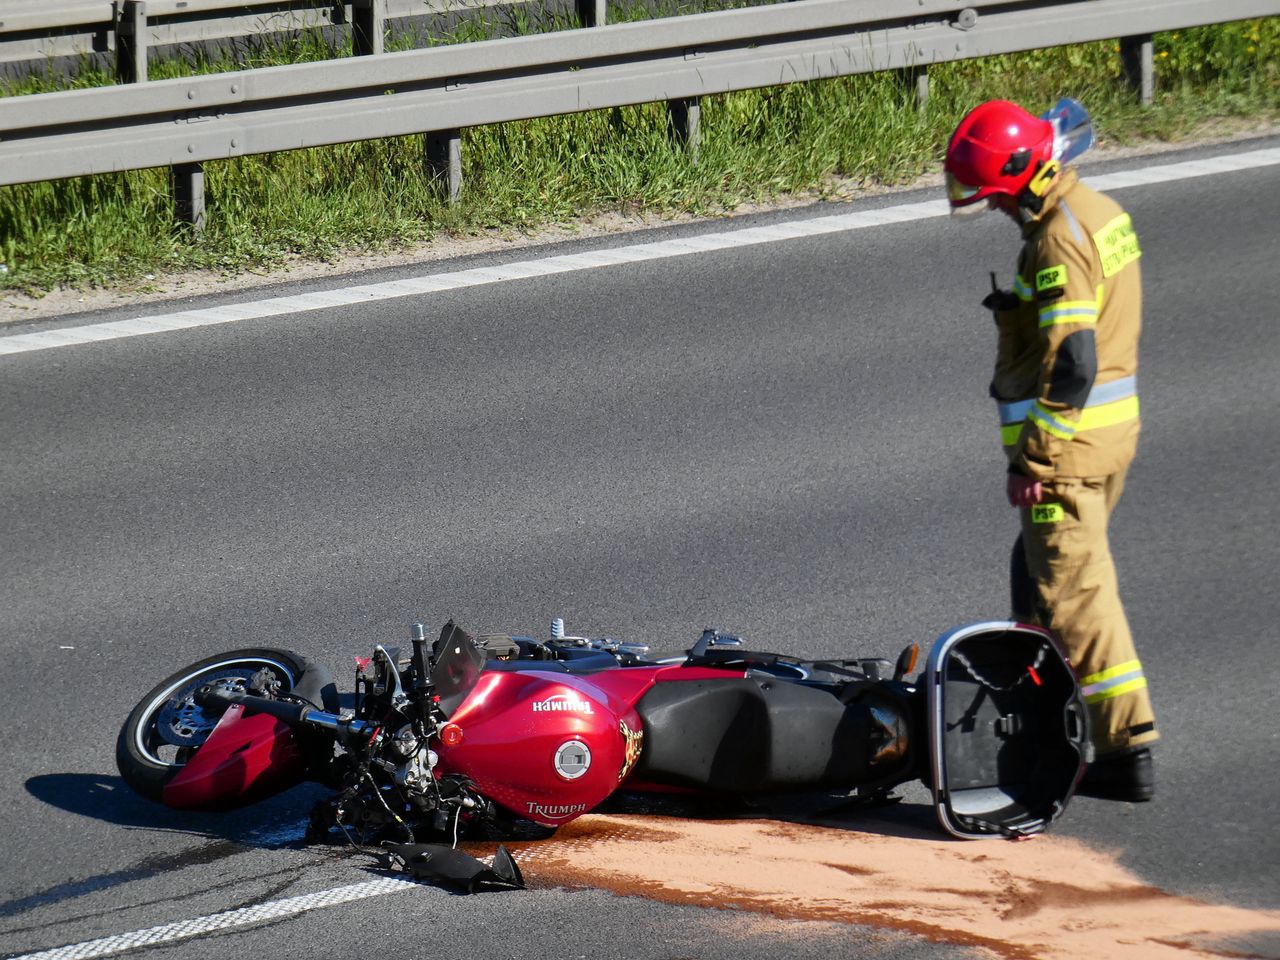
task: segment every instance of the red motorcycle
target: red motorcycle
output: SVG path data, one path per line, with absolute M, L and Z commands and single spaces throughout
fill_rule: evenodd
M 430 650 L 421 624 L 414 624 L 410 656 L 380 645 L 357 662 L 354 697 L 342 699 L 325 667 L 282 649 L 240 649 L 208 658 L 174 673 L 148 693 L 129 715 L 117 741 L 117 762 L 124 780 L 140 794 L 170 807 L 193 810 L 238 807 L 311 779 L 337 791 L 313 809 L 310 836 L 316 840 L 339 831 L 360 842 L 394 839 L 406 844 L 565 824 L 622 790 L 746 797 L 793 792 L 836 791 L 855 799 L 882 800 L 898 784 L 920 778 L 931 787 L 941 826 L 956 837 L 1021 836 L 1039 832 L 1062 813 L 1083 770 L 1086 716 L 1075 676 L 1053 638 L 1042 629 L 1013 622 L 987 622 L 959 628 L 939 637 L 923 671 L 912 681 L 918 649 L 910 645 L 895 664 L 881 659 L 815 661 L 747 650 L 739 638 L 710 629 L 681 657 L 651 658 L 646 646 L 565 635 L 558 620 L 548 642 L 509 636 L 472 637 L 450 621 Z

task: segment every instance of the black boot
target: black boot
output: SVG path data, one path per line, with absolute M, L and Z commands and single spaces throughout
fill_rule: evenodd
M 1117 801 L 1138 802 L 1150 801 L 1153 797 L 1155 784 L 1151 749 L 1144 747 L 1132 751 L 1103 757 L 1089 765 L 1076 791 L 1077 795 Z

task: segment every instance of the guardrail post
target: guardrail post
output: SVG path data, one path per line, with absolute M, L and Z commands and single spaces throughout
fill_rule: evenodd
M 592 27 L 605 25 L 607 21 L 607 7 L 606 0 L 576 0 L 578 15 L 583 27 Z
M 1120 44 L 1123 69 L 1130 86 L 1137 92 L 1143 105 L 1149 105 L 1153 102 L 1154 88 L 1154 68 L 1153 43 L 1151 35 L 1141 35 L 1121 38 Z
M 353 0 L 352 7 L 353 22 L 352 27 L 353 54 L 358 56 L 363 55 L 378 55 L 385 51 L 386 0 Z
M 669 118 L 672 135 L 677 144 L 684 148 L 692 162 L 696 164 L 700 145 L 700 98 L 694 97 L 668 101 Z
M 115 0 L 116 68 L 118 83 L 142 83 L 148 80 L 148 25 L 145 0 Z M 170 184 L 174 205 L 175 223 L 188 225 L 196 239 L 202 235 L 206 221 L 203 165 L 199 163 L 175 164 L 170 171 Z
M 929 81 L 928 68 L 925 64 L 906 68 L 900 71 L 900 76 L 905 87 L 914 94 L 917 110 L 923 113 L 926 108 L 929 97 Z
M 147 78 L 147 67 L 148 47 L 146 8 L 144 0 L 116 0 L 115 6 L 116 70 L 118 82 L 123 83 L 145 82 Z
M 440 183 L 450 205 L 457 203 L 460 195 L 462 174 L 461 161 L 460 133 L 457 129 L 426 133 L 425 158 L 429 177 Z
M 189 225 L 194 236 L 198 238 L 202 235 L 205 224 L 205 204 L 203 164 L 196 162 L 176 165 L 171 168 L 171 186 L 174 199 L 175 218 L 178 223 Z

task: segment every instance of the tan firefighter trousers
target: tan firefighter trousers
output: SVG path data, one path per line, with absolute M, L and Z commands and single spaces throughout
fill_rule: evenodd
M 1077 672 L 1088 708 L 1092 742 L 1098 756 L 1149 743 L 1158 738 L 1146 681 L 1119 596 L 1117 576 L 1108 543 L 1108 520 L 1123 491 L 1126 470 L 1103 478 L 1058 478 L 1044 483 L 1041 503 L 1020 509 L 1022 530 L 1014 551 L 1011 569 L 1015 617 L 1048 627 L 1060 638 Z

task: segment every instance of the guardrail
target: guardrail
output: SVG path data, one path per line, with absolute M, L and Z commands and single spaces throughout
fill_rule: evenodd
M 674 102 L 684 112 L 685 136 L 696 140 L 697 98 L 731 91 L 885 70 L 925 70 L 930 64 L 1119 37 L 1146 39 L 1154 32 L 1280 14 L 1280 0 L 1005 0 L 798 0 L 790 3 L 369 56 L 128 85 L 0 99 L 0 185 L 162 166 L 173 166 L 180 217 L 199 226 L 203 218 L 202 167 L 209 160 L 427 132 L 429 159 L 452 170 L 450 191 L 458 186 L 457 130 L 465 127 L 650 102 Z
M 124 83 L 147 79 L 147 52 L 155 47 L 349 24 L 356 53 L 382 53 L 386 21 L 496 5 L 507 0 L 278 0 L 6 0 L 0 7 L 0 64 L 93 54 L 114 54 L 117 74 Z M 594 25 L 603 0 L 583 0 L 578 4 L 586 25 Z

